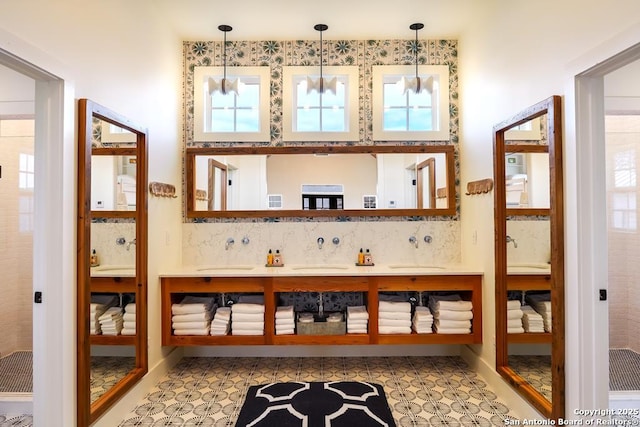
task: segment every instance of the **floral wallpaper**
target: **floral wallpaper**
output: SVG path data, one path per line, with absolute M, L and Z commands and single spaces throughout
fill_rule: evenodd
M 436 145 L 446 143 L 441 141 L 372 142 L 372 65 L 415 65 L 416 40 L 324 40 L 322 57 L 326 66 L 356 65 L 359 69 L 359 94 L 360 98 L 359 115 L 359 142 L 354 144 L 367 145 L 379 144 L 390 145 L 413 145 L 417 144 Z M 282 141 L 282 66 L 320 65 L 320 40 L 295 40 L 290 41 L 227 41 L 227 66 L 269 66 L 271 75 L 270 88 L 270 101 L 271 117 L 269 146 L 289 146 L 314 144 L 309 142 L 293 143 Z M 262 143 L 195 142 L 193 137 L 194 117 L 194 68 L 198 66 L 223 66 L 223 41 L 215 41 L 187 41 L 183 42 L 184 66 L 184 147 L 209 147 L 243 145 L 265 145 Z M 455 165 L 456 205 L 459 211 L 459 160 L 458 149 L 459 121 L 457 40 L 418 40 L 418 63 L 428 65 L 449 65 L 450 123 L 450 142 L 455 148 Z M 328 142 L 320 145 L 353 145 L 353 142 Z M 368 222 L 377 218 L 367 217 Z M 435 221 L 443 217 L 434 217 Z

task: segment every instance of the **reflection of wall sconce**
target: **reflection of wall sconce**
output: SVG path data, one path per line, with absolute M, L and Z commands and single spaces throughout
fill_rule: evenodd
M 409 91 L 417 94 L 424 90 L 426 90 L 430 95 L 433 91 L 433 87 L 434 81 L 432 76 L 423 79 L 418 76 L 418 55 L 419 49 L 418 34 L 418 30 L 424 28 L 424 24 L 420 23 L 415 23 L 410 25 L 410 29 L 415 31 L 415 43 L 413 48 L 415 56 L 415 78 L 406 77 L 402 77 L 398 83 L 398 86 L 404 95 Z
M 157 182 L 150 182 L 149 185 L 149 191 L 152 196 L 163 197 L 176 198 L 179 197 L 174 194 L 176 190 L 174 185 Z
M 224 36 L 223 47 L 223 76 L 222 80 L 217 80 L 211 77 L 208 78 L 208 90 L 210 95 L 217 91 L 224 95 L 231 93 L 238 95 L 238 89 L 239 79 L 231 80 L 227 80 L 226 75 L 226 67 L 227 63 L 226 58 L 226 33 L 231 31 L 232 27 L 228 25 L 219 25 L 218 29 L 223 32 Z
M 336 95 L 337 77 L 334 77 L 325 81 L 323 74 L 323 48 L 322 33 L 329 28 L 326 24 L 318 24 L 314 26 L 315 30 L 319 31 L 320 35 L 320 78 L 316 80 L 312 79 L 311 77 L 307 76 L 307 94 L 308 94 L 315 90 L 320 94 L 322 94 L 326 91 L 334 92 L 332 93 Z

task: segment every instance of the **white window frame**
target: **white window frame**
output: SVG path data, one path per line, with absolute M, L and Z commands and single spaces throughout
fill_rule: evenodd
M 267 194 L 267 209 L 274 210 L 282 209 L 283 207 L 283 195 L 281 194 Z M 273 206 L 272 202 L 274 202 Z
M 450 141 L 449 88 L 449 67 L 445 65 L 422 65 L 418 67 L 418 74 L 421 78 L 433 76 L 434 80 L 434 92 L 433 113 L 435 117 L 434 122 L 437 128 L 430 131 L 391 131 L 383 129 L 384 119 L 384 81 L 390 77 L 392 78 L 404 76 L 409 77 L 415 77 L 416 70 L 415 65 L 381 65 L 372 67 L 372 137 L 374 141 Z
M 283 128 L 282 137 L 283 141 L 299 141 L 303 142 L 316 141 L 359 141 L 359 75 L 358 66 L 323 66 L 322 73 L 325 79 L 338 77 L 346 81 L 345 106 L 346 123 L 347 129 L 344 131 L 321 131 L 317 132 L 297 131 L 294 128 L 297 107 L 295 93 L 296 82 L 301 78 L 312 77 L 318 79 L 320 66 L 283 66 Z
M 378 200 L 377 195 L 363 195 L 363 203 L 362 205 L 363 209 L 377 209 L 378 205 Z
M 214 132 L 205 130 L 206 119 L 205 114 L 206 102 L 205 98 L 208 94 L 208 86 L 207 82 L 209 77 L 222 78 L 224 74 L 224 67 L 218 66 L 203 66 L 194 68 L 194 142 L 270 142 L 270 68 L 266 66 L 242 67 L 226 67 L 227 79 L 240 78 L 244 76 L 250 76 L 257 77 L 259 81 L 259 130 L 255 132 Z

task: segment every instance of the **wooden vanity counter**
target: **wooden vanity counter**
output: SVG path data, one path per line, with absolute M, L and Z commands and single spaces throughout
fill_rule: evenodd
M 462 267 L 439 268 L 424 266 L 366 266 L 335 265 L 331 266 L 286 266 L 282 267 L 210 266 L 185 267 L 177 271 L 161 274 L 161 288 L 162 344 L 168 346 L 241 345 L 309 345 L 418 344 L 477 344 L 482 342 L 482 273 Z M 472 333 L 468 334 L 378 334 L 378 305 L 380 293 L 393 291 L 458 292 L 464 300 L 473 302 Z M 362 292 L 369 315 L 367 334 L 348 333 L 341 335 L 275 335 L 275 320 L 276 302 L 280 292 Z M 265 334 L 257 336 L 197 336 L 173 335 L 171 323 L 171 305 L 180 301 L 186 295 L 207 295 L 242 292 L 263 294 L 265 309 Z

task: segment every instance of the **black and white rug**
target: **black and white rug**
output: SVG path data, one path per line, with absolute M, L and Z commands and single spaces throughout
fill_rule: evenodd
M 295 382 L 273 383 L 248 387 L 249 388 L 235 427 L 392 427 L 396 426 L 386 399 L 382 385 L 366 382 L 345 381 L 325 382 Z

